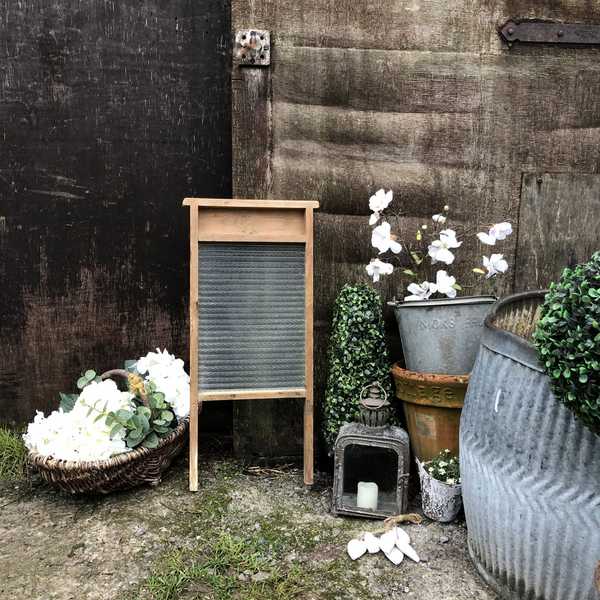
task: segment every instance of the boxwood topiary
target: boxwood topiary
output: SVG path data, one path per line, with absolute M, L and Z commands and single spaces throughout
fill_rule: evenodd
M 576 416 L 595 433 L 600 433 L 600 252 L 596 252 L 588 262 L 571 269 L 565 269 L 559 282 L 552 285 L 545 299 L 534 336 L 534 340 L 540 360 L 550 378 L 555 396 L 573 411 Z
M 364 284 L 357 285 L 345 285 L 335 301 L 328 353 L 328 376 L 324 408 L 323 432 L 330 453 L 340 428 L 345 423 L 354 421 L 358 415 L 358 404 L 361 391 L 364 386 L 378 380 L 388 394 L 389 400 L 393 399 L 389 360 L 385 337 L 381 298 L 373 288 Z

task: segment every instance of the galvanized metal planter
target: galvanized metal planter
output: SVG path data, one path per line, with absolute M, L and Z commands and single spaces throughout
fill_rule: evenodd
M 452 485 L 439 481 L 434 478 L 425 470 L 424 465 L 417 459 L 421 488 L 422 506 L 424 514 L 428 517 L 436 521 L 446 523 L 455 519 L 462 508 L 461 484 L 456 484 Z
M 509 297 L 498 303 L 486 320 L 482 344 L 471 378 L 461 419 L 460 462 L 464 505 L 469 534 L 469 549 L 473 560 L 485 580 L 505 599 L 534 600 L 597 600 L 598 596 L 594 588 L 594 571 L 600 559 L 600 438 L 579 423 L 565 407 L 555 399 L 550 390 L 549 381 L 537 359 L 535 349 L 529 341 L 544 292 L 530 292 Z
M 483 328 L 483 322 L 495 300 L 494 296 L 479 296 L 396 303 L 389 303 L 393 306 L 401 337 L 406 366 L 409 370 L 418 372 L 460 375 L 468 374 L 471 370 L 477 353 Z

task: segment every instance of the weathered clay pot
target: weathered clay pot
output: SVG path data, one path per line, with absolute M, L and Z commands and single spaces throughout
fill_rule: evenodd
M 459 445 L 459 428 L 462 407 L 469 379 L 468 375 L 455 376 L 413 372 L 402 368 L 396 364 L 391 368 L 396 387 L 396 395 L 403 403 L 411 445 L 414 453 L 419 460 L 428 461 L 445 449 L 449 449 L 453 454 L 458 455 Z
M 417 460 L 421 485 L 422 503 L 423 512 L 428 517 L 436 521 L 443 522 L 450 522 L 456 518 L 462 507 L 461 484 L 450 485 L 435 479 L 426 471 L 423 464 Z

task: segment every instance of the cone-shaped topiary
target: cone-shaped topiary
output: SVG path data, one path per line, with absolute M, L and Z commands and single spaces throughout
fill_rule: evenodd
M 534 340 L 540 360 L 550 378 L 555 396 L 573 411 L 576 416 L 594 432 L 600 433 L 600 252 L 596 252 L 588 262 L 571 269 L 565 269 L 559 282 L 552 285 L 543 305 L 540 319 L 534 334 Z
M 340 428 L 345 423 L 355 421 L 358 415 L 358 406 L 361 390 L 366 385 L 378 380 L 388 394 L 389 401 L 393 400 L 389 361 L 385 338 L 381 298 L 371 286 L 362 285 L 344 285 L 335 302 L 328 354 L 328 377 L 324 408 L 323 426 L 325 439 L 330 453 Z

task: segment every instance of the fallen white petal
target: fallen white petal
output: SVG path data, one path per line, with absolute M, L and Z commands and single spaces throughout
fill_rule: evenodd
M 385 533 L 379 538 L 379 542 L 381 550 L 386 554 L 392 550 L 396 544 L 396 533 L 395 528 Z
M 354 539 L 349 541 L 347 547 L 347 552 L 351 559 L 355 560 L 359 558 L 367 552 L 367 546 L 365 542 L 357 539 Z
M 420 562 L 420 559 L 416 551 L 412 547 L 409 543 L 407 543 L 403 540 L 397 540 L 396 545 L 399 550 L 408 557 L 415 562 Z
M 366 545 L 367 550 L 370 554 L 374 554 L 380 551 L 380 540 L 370 532 L 366 532 L 364 536 L 364 541 Z
M 398 548 L 394 547 L 391 551 L 385 553 L 386 556 L 393 564 L 398 565 L 403 561 L 404 555 Z
M 396 528 L 397 541 L 403 541 L 407 544 L 410 544 L 410 537 L 408 533 L 399 527 Z

